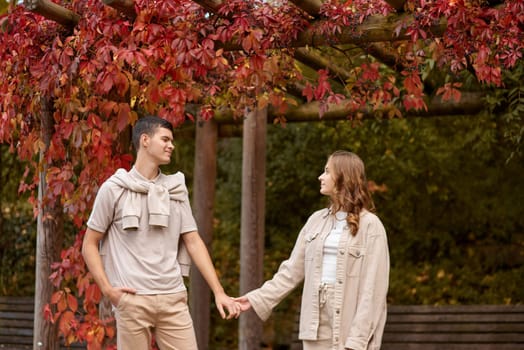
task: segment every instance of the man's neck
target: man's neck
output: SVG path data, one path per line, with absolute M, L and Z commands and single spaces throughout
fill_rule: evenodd
M 134 165 L 135 169 L 145 178 L 151 180 L 157 177 L 160 171 L 158 165 L 154 163 L 150 162 L 144 162 L 139 160 L 141 159 L 137 159 Z

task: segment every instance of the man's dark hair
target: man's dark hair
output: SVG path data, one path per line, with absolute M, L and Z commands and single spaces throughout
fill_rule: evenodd
M 173 127 L 171 123 L 166 120 L 161 118 L 157 116 L 148 115 L 141 118 L 139 118 L 133 128 L 132 135 L 132 142 L 134 147 L 137 152 L 140 145 L 140 138 L 142 134 L 146 134 L 150 136 L 153 136 L 157 128 L 164 128 L 169 130 L 173 133 Z

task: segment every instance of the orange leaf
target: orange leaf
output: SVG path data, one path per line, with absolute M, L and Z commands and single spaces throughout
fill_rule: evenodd
M 71 294 L 67 294 L 67 301 L 68 305 L 72 312 L 76 312 L 78 309 L 78 302 L 76 298 Z

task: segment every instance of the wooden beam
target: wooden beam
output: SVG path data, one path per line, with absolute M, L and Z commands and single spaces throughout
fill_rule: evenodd
M 350 72 L 333 63 L 330 59 L 315 52 L 310 48 L 297 48 L 293 56 L 295 59 L 314 69 L 321 69 L 326 68 L 333 74 L 339 78 L 343 82 L 347 81 L 350 77 Z
M 80 18 L 80 16 L 74 12 L 53 2 L 49 0 L 24 0 L 24 5 L 28 10 L 33 12 L 39 14 L 48 19 L 56 22 L 67 28 L 74 28 L 77 24 Z
M 406 1 L 404 0 L 383 0 L 392 7 L 399 12 L 403 11 L 404 5 Z
M 411 110 L 402 112 L 403 117 L 424 116 L 464 115 L 480 113 L 484 108 L 484 103 L 480 94 L 472 93 L 464 93 L 460 102 L 450 101 L 443 102 L 440 96 L 433 97 L 427 101 L 428 110 Z M 285 115 L 287 122 L 300 122 L 330 120 L 340 120 L 347 119 L 356 113 L 349 113 L 347 108 L 344 102 L 336 105 L 334 104 L 329 105 L 327 110 L 321 118 L 319 113 L 320 107 L 320 103 L 316 101 L 290 109 Z M 368 110 L 358 110 L 359 118 L 366 119 L 373 118 L 380 114 L 387 115 L 388 109 L 374 111 Z
M 404 117 L 426 117 L 450 115 L 471 115 L 476 114 L 485 109 L 484 94 L 479 92 L 462 92 L 462 96 L 460 101 L 442 101 L 441 96 L 434 96 L 426 98 L 426 104 L 429 110 L 411 110 L 402 112 Z M 287 122 L 301 122 L 331 120 L 340 120 L 347 119 L 351 116 L 346 106 L 347 102 L 342 101 L 340 104 L 330 104 L 321 119 L 320 116 L 320 103 L 316 101 L 312 102 L 306 103 L 296 107 L 290 107 L 284 115 Z M 214 119 L 220 126 L 220 133 L 223 125 L 237 125 L 242 123 L 241 118 L 234 119 L 230 109 L 224 108 L 215 111 L 215 115 Z M 358 111 L 361 118 L 366 119 L 373 118 L 380 114 L 387 114 L 388 108 L 380 110 L 372 111 L 368 109 Z M 268 121 L 271 123 L 276 116 L 270 108 L 268 111 Z M 195 105 L 191 108 L 195 111 Z
M 317 17 L 320 11 L 323 2 L 320 0 L 289 0 L 299 8 L 303 10 L 313 17 Z M 405 0 L 383 0 L 388 4 L 399 12 L 402 10 L 405 2 Z
M 393 68 L 399 68 L 398 63 L 399 61 L 397 52 L 385 49 L 384 44 L 376 42 L 361 46 L 365 51 L 373 56 L 383 63 Z M 320 0 L 291 0 L 295 5 L 305 11 L 313 17 L 318 17 L 322 3 Z M 403 7 L 405 0 L 385 0 L 389 5 L 396 9 L 398 14 Z
M 344 27 L 339 35 L 337 35 L 337 40 L 336 44 L 353 44 L 361 46 L 367 43 L 379 42 L 408 40 L 410 37 L 404 29 L 400 30 L 398 35 L 394 34 L 398 26 L 403 28 L 412 21 L 411 15 L 403 14 L 405 15 L 374 16 L 368 17 L 361 25 L 354 27 Z M 302 47 L 309 46 L 316 47 L 333 45 L 333 39 L 329 38 L 324 35 L 317 33 L 313 28 L 309 28 L 299 34 L 297 39 L 285 46 L 290 47 Z M 446 29 L 446 19 L 443 19 L 426 30 L 436 37 L 442 36 Z M 235 42 L 224 43 L 223 48 L 228 51 L 233 51 L 242 49 L 240 44 Z
M 313 17 L 317 17 L 319 14 L 320 8 L 322 4 L 322 0 L 290 0 L 295 6 L 301 9 Z
M 205 9 L 212 13 L 218 13 L 218 11 L 223 4 L 223 0 L 193 0 L 193 1 Z
M 397 15 L 393 14 L 388 16 L 373 16 L 369 17 L 360 25 L 356 27 L 345 27 L 337 38 L 338 44 L 356 44 L 360 46 L 367 43 L 407 40 L 410 37 L 402 29 L 398 35 L 393 34 L 398 26 L 403 27 L 413 20 L 409 14 Z M 290 43 L 287 47 L 324 46 L 328 46 L 333 44 L 332 39 L 328 38 L 324 35 L 317 34 L 314 29 L 309 28 L 299 34 L 297 40 Z M 111 6 L 129 15 L 135 11 L 132 0 L 105 0 Z M 210 11 L 216 13 L 223 3 L 221 0 L 195 0 L 195 2 Z M 446 20 L 442 19 L 441 21 L 428 28 L 428 32 L 436 36 L 441 36 L 446 29 Z M 242 49 L 240 44 L 235 42 L 230 42 L 223 45 L 224 50 L 233 51 Z M 305 7 L 307 3 L 312 8 L 308 8 L 311 12 L 319 4 L 315 1 L 311 0 L 309 1 L 295 1 Z M 48 0 L 25 0 L 28 1 L 50 1 Z
M 137 14 L 134 7 L 134 1 L 132 0 L 103 0 L 104 4 L 113 8 L 124 14 L 126 16 L 132 19 L 136 18 Z
M 426 103 L 429 110 L 411 110 L 402 112 L 403 117 L 420 116 L 432 116 L 459 115 L 476 114 L 484 109 L 483 95 L 478 93 L 466 93 L 462 94 L 462 98 L 459 102 L 451 101 L 442 101 L 441 96 L 436 96 L 427 99 Z M 319 113 L 320 107 L 320 103 L 316 101 L 290 109 L 285 115 L 286 120 L 295 122 L 348 119 L 351 115 L 348 111 L 345 102 L 335 105 L 331 103 L 325 113 L 321 118 Z M 362 110 L 358 112 L 361 118 L 366 119 L 373 118 L 381 114 L 387 115 L 388 109 L 375 111 L 367 110 Z
M 402 62 L 398 53 L 394 50 L 386 47 L 386 43 L 380 42 L 367 44 L 361 47 L 365 52 L 384 64 L 396 71 L 400 71 L 405 68 Z

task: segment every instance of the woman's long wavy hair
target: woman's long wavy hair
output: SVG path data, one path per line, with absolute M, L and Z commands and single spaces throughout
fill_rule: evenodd
M 375 212 L 375 207 L 368 187 L 368 183 L 365 172 L 365 167 L 363 162 L 356 154 L 346 151 L 335 151 L 328 159 L 332 176 L 334 177 L 335 187 L 334 193 L 331 197 L 332 208 L 334 212 L 341 211 L 348 212 L 346 220 L 351 230 L 352 235 L 356 235 L 358 231 L 361 211 L 365 209 L 371 212 Z

